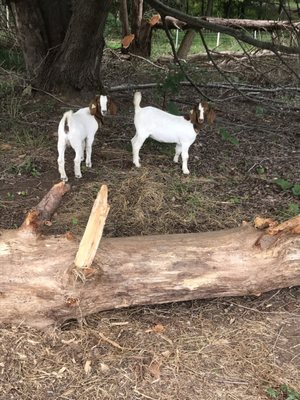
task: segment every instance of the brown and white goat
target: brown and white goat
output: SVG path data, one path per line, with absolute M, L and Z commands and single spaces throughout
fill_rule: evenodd
M 58 166 L 61 179 L 67 182 L 68 178 L 65 171 L 65 150 L 67 145 L 69 145 L 75 150 L 74 167 L 74 173 L 76 178 L 80 178 L 82 177 L 80 165 L 84 158 L 84 151 L 86 151 L 86 167 L 92 167 L 91 157 L 92 153 L 92 146 L 96 132 L 103 123 L 103 116 L 109 113 L 112 114 L 116 114 L 117 109 L 115 104 L 109 96 L 99 95 L 90 103 L 89 107 L 81 108 L 75 113 L 71 110 L 65 113 L 60 121 L 58 129 L 58 142 L 57 146 L 58 152 Z
M 182 158 L 182 170 L 184 174 L 189 174 L 189 170 L 187 164 L 189 155 L 188 150 L 195 140 L 197 135 L 205 122 L 212 124 L 215 119 L 215 113 L 213 109 L 209 107 L 208 102 L 201 102 L 194 106 L 190 113 L 184 116 L 179 116 L 173 115 L 154 107 L 149 106 L 142 108 L 140 106 L 142 96 L 140 92 L 134 93 L 134 103 L 135 111 L 134 122 L 136 130 L 136 135 L 131 139 L 133 154 L 133 162 L 136 167 L 140 167 L 139 152 L 145 140 L 149 137 L 160 142 L 171 143 L 176 143 L 174 162 L 178 162 L 180 154 Z

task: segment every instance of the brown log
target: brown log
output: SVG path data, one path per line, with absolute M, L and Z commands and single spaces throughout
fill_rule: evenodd
M 54 185 L 50 190 L 44 197 L 39 204 L 28 213 L 22 225 L 19 230 L 19 232 L 37 234 L 40 230 L 42 226 L 48 222 L 59 205 L 65 193 L 67 193 L 70 189 L 70 185 L 63 182 Z
M 230 27 L 238 29 L 252 29 L 256 30 L 261 29 L 266 31 L 283 30 L 299 30 L 300 26 L 300 21 L 295 21 L 291 22 L 287 20 L 263 20 L 241 19 L 230 19 L 224 18 L 206 17 L 201 18 L 213 24 L 216 24 L 221 26 Z
M 55 324 L 60 324 L 71 318 L 81 318 L 86 315 L 100 311 L 136 305 L 154 304 L 196 299 L 226 296 L 258 295 L 262 292 L 285 287 L 300 285 L 300 236 L 297 227 L 300 223 L 300 215 L 286 229 L 281 227 L 276 235 L 256 229 L 249 225 L 238 228 L 215 232 L 102 239 L 101 246 L 96 255 L 92 268 L 77 270 L 74 265 L 74 260 L 78 247 L 78 242 L 68 235 L 60 236 L 42 237 L 25 235 L 18 230 L 3 231 L 0 237 L 0 323 L 22 323 L 43 328 Z

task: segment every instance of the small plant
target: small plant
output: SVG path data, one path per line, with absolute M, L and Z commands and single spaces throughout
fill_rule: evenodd
M 241 204 L 241 198 L 237 196 L 230 198 L 229 201 L 230 203 L 238 205 L 239 204 Z
M 300 196 L 300 184 L 294 184 L 293 188 L 292 186 L 292 191 L 295 197 L 296 196 Z
M 17 192 L 17 194 L 24 197 L 28 195 L 28 191 L 26 190 L 21 191 Z
M 11 169 L 12 172 L 17 174 L 18 175 L 31 175 L 35 177 L 39 177 L 41 175 L 34 161 L 30 158 L 29 158 L 22 163 L 22 164 L 15 166 L 14 165 Z
M 284 384 L 277 389 L 271 388 L 267 388 L 266 391 L 267 395 L 272 399 L 283 400 L 300 400 L 300 393 L 296 391 L 288 386 Z
M 256 115 L 259 116 L 263 116 L 265 112 L 264 108 L 260 106 L 257 106 L 255 112 Z
M 300 208 L 298 204 L 294 203 L 289 203 L 287 209 L 284 213 L 284 214 L 287 218 L 291 218 L 297 216 L 299 213 L 300 215 Z
M 238 139 L 233 136 L 224 128 L 220 128 L 219 131 L 220 134 L 222 138 L 223 139 L 228 142 L 234 145 L 238 145 L 239 143 Z
M 14 196 L 15 197 L 13 193 L 9 192 L 7 192 L 6 196 L 8 200 L 14 200 Z
M 167 75 L 161 87 L 159 87 L 158 91 L 160 96 L 161 96 L 165 99 L 170 95 L 178 93 L 180 89 L 180 85 L 182 80 L 184 79 L 184 75 L 182 71 L 177 69 L 173 68 L 169 70 Z M 179 115 L 179 110 L 175 103 L 171 101 L 164 105 L 166 106 L 168 112 L 175 115 Z
M 295 197 L 299 197 L 300 195 L 300 184 L 291 182 L 285 179 L 280 178 L 278 179 L 274 179 L 273 182 L 274 183 L 278 186 L 284 191 L 290 190 L 290 188 L 292 192 Z
M 266 173 L 266 169 L 264 167 L 260 166 L 256 168 L 256 171 L 258 175 L 262 175 Z
M 72 225 L 74 226 L 78 225 L 78 219 L 75 217 L 74 216 L 71 220 Z

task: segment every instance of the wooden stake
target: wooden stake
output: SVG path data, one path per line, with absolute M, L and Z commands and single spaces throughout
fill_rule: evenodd
M 93 261 L 95 256 L 102 236 L 105 223 L 108 213 L 110 208 L 107 202 L 108 190 L 107 185 L 102 185 L 99 191 L 91 212 L 85 231 L 80 243 L 79 248 L 76 255 L 74 263 L 77 268 L 85 268 L 90 267 Z

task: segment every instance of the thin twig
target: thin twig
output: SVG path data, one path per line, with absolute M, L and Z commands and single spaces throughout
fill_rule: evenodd
M 167 68 L 162 66 L 160 66 L 156 64 L 150 60 L 143 57 L 129 52 L 128 54 L 133 57 L 140 59 L 150 64 L 159 69 L 161 69 L 165 71 L 167 70 Z
M 241 96 L 246 98 L 246 99 L 250 100 L 250 98 L 249 97 L 244 95 L 234 83 L 228 78 L 226 74 L 223 73 L 211 55 L 205 40 L 203 34 L 201 30 L 198 31 L 204 47 L 208 57 L 213 64 L 214 66 L 217 70 L 232 87 L 241 94 Z
M 199 94 L 205 98 L 210 101 L 213 101 L 206 95 L 205 95 L 193 81 L 186 72 L 182 65 L 182 64 L 177 55 L 174 43 L 172 37 L 165 21 L 165 16 L 162 17 L 162 18 L 164 29 L 169 40 L 172 50 L 175 62 L 176 62 L 188 81 L 189 81 L 192 86 L 196 89 Z

